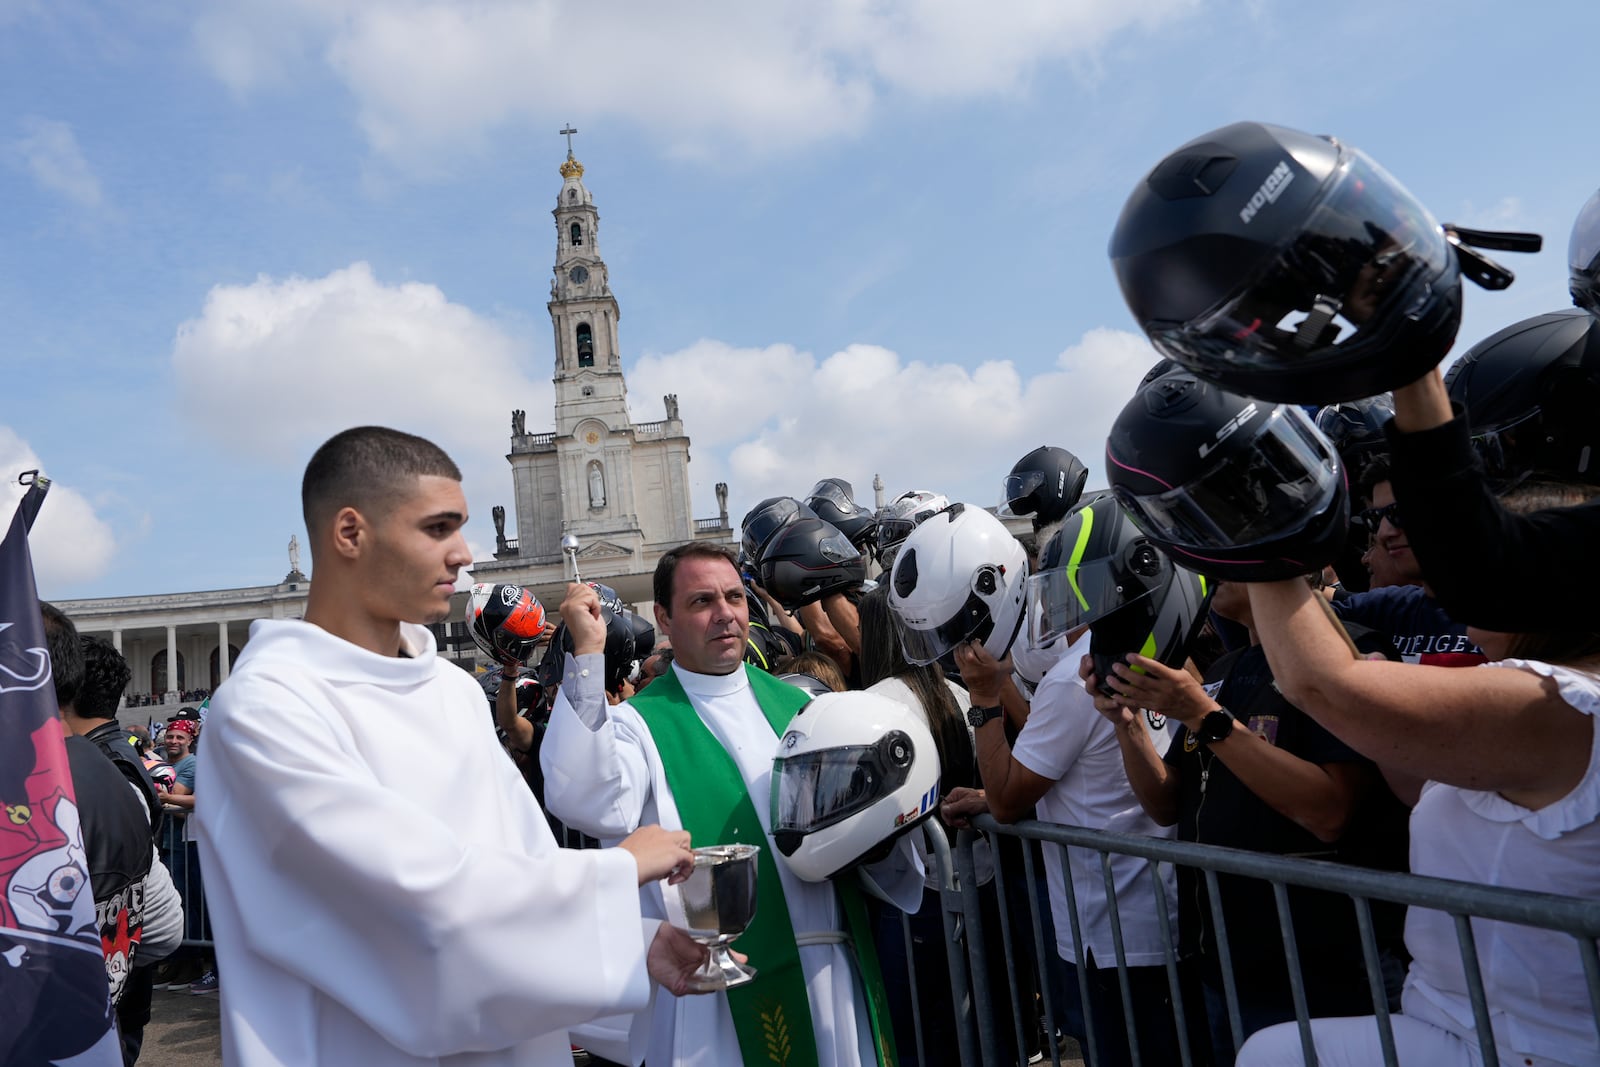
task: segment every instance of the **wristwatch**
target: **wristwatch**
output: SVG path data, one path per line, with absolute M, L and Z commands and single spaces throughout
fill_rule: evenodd
M 1200 724 L 1200 728 L 1196 735 L 1197 743 L 1204 745 L 1209 745 L 1227 738 L 1233 731 L 1236 721 L 1232 714 L 1224 708 L 1219 708 L 1204 716 Z
M 976 729 L 1001 716 L 1003 712 L 999 705 L 992 706 L 972 705 L 967 712 L 967 720 L 970 726 Z

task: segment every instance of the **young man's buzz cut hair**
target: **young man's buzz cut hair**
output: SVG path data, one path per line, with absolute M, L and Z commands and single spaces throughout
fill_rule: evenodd
M 346 430 L 331 438 L 318 448 L 307 465 L 302 484 L 302 504 L 304 520 L 315 545 L 315 532 L 343 507 L 354 507 L 370 519 L 381 519 L 411 488 L 416 477 L 435 476 L 461 481 L 460 469 L 440 447 L 421 437 L 384 427 L 365 426 Z

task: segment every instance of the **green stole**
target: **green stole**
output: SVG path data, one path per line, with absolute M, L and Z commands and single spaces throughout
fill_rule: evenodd
M 695 846 L 742 843 L 759 844 L 756 915 L 738 942 L 759 971 L 755 980 L 726 991 L 744 1063 L 809 1064 L 819 1063 L 806 986 L 773 847 L 765 833 L 738 767 L 694 709 L 674 670 L 668 670 L 628 702 L 649 727 L 681 820 Z M 855 952 L 880 1067 L 897 1063 L 885 992 L 864 901 L 854 878 L 834 882 Z M 796 713 L 810 700 L 808 693 L 742 664 L 756 702 L 778 738 Z

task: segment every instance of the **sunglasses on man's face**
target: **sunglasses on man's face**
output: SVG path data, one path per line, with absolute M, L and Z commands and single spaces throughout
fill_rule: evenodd
M 1374 507 L 1365 509 L 1357 513 L 1353 518 L 1355 524 L 1373 532 L 1377 531 L 1381 522 L 1387 519 L 1391 525 L 1397 530 L 1402 528 L 1402 521 L 1400 515 L 1398 501 L 1379 507 Z

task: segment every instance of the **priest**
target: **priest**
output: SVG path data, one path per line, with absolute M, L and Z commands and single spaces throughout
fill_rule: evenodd
M 741 842 L 760 845 L 757 916 L 738 943 L 759 975 L 727 993 L 684 1000 L 660 994 L 651 1013 L 633 1019 L 635 1060 L 641 1047 L 651 1066 L 806 1063 L 848 1066 L 894 1062 L 892 1035 L 861 895 L 853 874 L 832 883 L 803 882 L 786 868 L 770 837 L 769 792 L 773 758 L 783 729 L 808 696 L 744 662 L 749 616 L 735 555 L 723 545 L 691 542 L 666 552 L 654 572 L 655 619 L 674 650 L 673 666 L 631 701 L 609 707 L 603 689 L 604 626 L 596 593 L 586 585 L 572 585 L 560 610 L 574 640 L 541 754 L 549 810 L 566 824 L 603 840 L 616 840 L 648 823 L 688 830 L 696 847 Z M 879 888 L 898 905 L 915 907 L 921 896 L 921 871 L 904 839 L 890 858 L 872 869 Z M 640 889 L 645 914 L 684 924 L 678 893 L 654 883 Z

